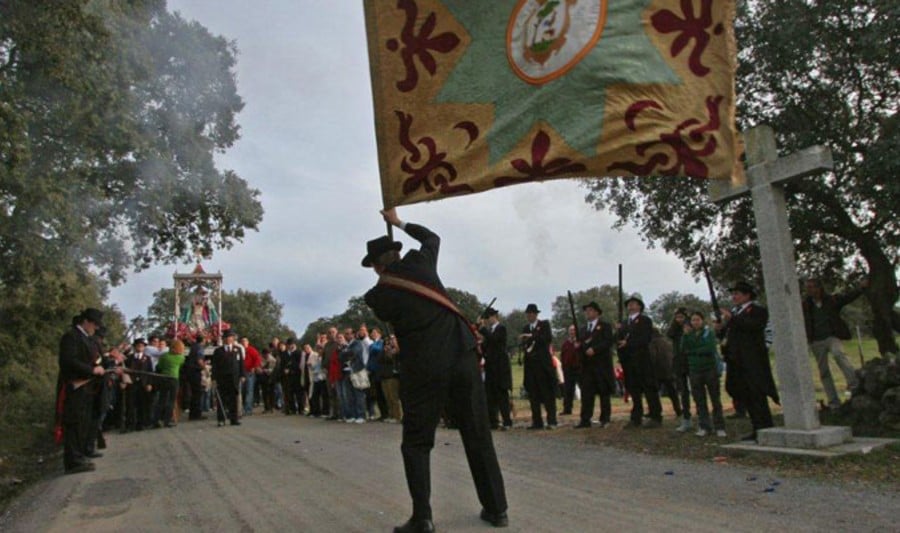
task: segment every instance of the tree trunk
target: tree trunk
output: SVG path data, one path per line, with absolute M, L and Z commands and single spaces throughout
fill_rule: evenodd
M 869 302 L 873 312 L 873 335 L 877 341 L 879 352 L 883 355 L 890 353 L 896 354 L 900 352 L 894 334 L 895 326 L 900 318 L 896 316 L 894 305 L 898 298 L 898 287 L 895 269 L 891 262 L 882 249 L 874 239 L 867 239 L 865 243 L 861 243 L 861 253 L 868 263 L 869 271 L 870 286 L 865 292 L 866 297 Z

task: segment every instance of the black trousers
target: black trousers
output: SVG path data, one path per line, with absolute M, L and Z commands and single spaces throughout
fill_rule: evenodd
M 504 426 L 511 427 L 512 423 L 510 408 L 509 390 L 490 383 L 491 382 L 485 382 L 485 389 L 489 422 L 492 429 L 498 427 L 502 417 L 502 422 Z
M 580 375 L 580 369 L 576 368 L 564 368 L 563 404 L 563 414 L 572 414 L 576 385 L 579 384 L 581 380 Z
M 625 382 L 626 388 L 632 397 L 631 421 L 639 425 L 644 415 L 643 408 L 643 397 L 646 397 L 648 408 L 648 417 L 659 422 L 662 418 L 662 411 L 658 388 L 658 383 L 655 377 L 652 361 L 649 353 L 630 354 L 621 360 L 625 376 Z
M 682 416 L 682 401 L 679 394 L 679 388 L 675 380 L 681 378 L 673 378 L 671 379 L 665 379 L 659 381 L 660 388 L 664 389 L 666 395 L 670 400 L 673 406 L 673 410 L 676 414 L 676 416 Z
M 690 384 L 690 376 L 685 372 L 684 374 L 676 375 L 676 383 L 678 386 L 678 391 L 681 401 L 681 413 L 683 419 L 690 420 L 691 418 L 691 394 L 692 387 Z
M 202 378 L 201 374 L 197 373 L 189 376 L 188 381 L 190 388 L 189 419 L 192 420 L 198 420 L 202 418 L 202 399 L 203 395 Z
M 226 416 L 232 423 L 236 423 L 238 419 L 239 408 L 238 403 L 238 388 L 234 383 L 232 378 L 222 379 L 222 382 L 217 381 L 217 387 L 221 401 L 217 413 L 217 420 L 224 423 Z
M 474 350 L 455 356 L 443 355 L 426 356 L 442 352 L 438 350 L 430 354 L 401 355 L 400 396 L 403 407 L 403 434 L 401 448 L 408 487 L 413 501 L 413 519 L 431 519 L 430 492 L 430 452 L 434 446 L 435 434 L 442 412 L 445 408 L 458 424 L 469 466 L 482 508 L 493 513 L 506 512 L 507 504 L 503 480 L 493 444 L 487 417 L 484 390 Z
M 86 384 L 75 390 L 70 385 L 66 385 L 66 396 L 63 410 L 64 452 L 64 468 L 69 469 L 86 462 L 85 453 L 92 416 L 93 396 L 88 389 L 90 385 Z
M 582 394 L 581 401 L 581 407 L 580 420 L 582 424 L 589 424 L 593 415 L 595 396 L 599 395 L 600 399 L 600 422 L 610 423 L 611 417 L 611 399 L 612 389 L 600 373 L 595 369 L 586 369 L 582 372 L 580 385 Z
M 752 423 L 754 433 L 761 429 L 769 428 L 774 426 L 774 424 L 768 402 L 768 397 L 750 382 L 747 377 L 737 371 L 732 371 L 732 384 L 734 398 L 744 405 Z
M 551 375 L 540 368 L 535 368 L 532 372 L 528 372 L 530 375 L 525 384 L 526 390 L 528 394 L 532 417 L 532 426 L 536 427 L 540 427 L 544 426 L 541 410 L 542 407 L 547 411 L 547 425 L 557 425 L 556 400 L 556 394 L 558 387 L 555 374 Z

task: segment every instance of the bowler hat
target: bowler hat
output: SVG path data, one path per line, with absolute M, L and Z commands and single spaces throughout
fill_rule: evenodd
M 752 285 L 745 281 L 740 281 L 735 284 L 727 290 L 730 292 L 739 292 L 749 294 L 752 298 L 756 298 L 757 294 L 755 290 Z
M 382 236 L 367 242 L 367 255 L 363 258 L 361 263 L 363 267 L 371 267 L 374 260 L 385 252 L 393 250 L 398 251 L 402 249 L 402 243 L 397 241 L 393 241 L 389 236 Z
M 81 312 L 80 317 L 82 321 L 86 320 L 92 322 L 99 327 L 103 326 L 102 318 L 103 320 L 103 312 L 95 308 L 87 308 Z
M 534 313 L 536 314 L 541 313 L 536 304 L 532 303 L 529 304 L 528 304 L 525 310 L 525 313 Z
M 582 310 L 588 310 L 586 309 L 591 308 L 593 309 L 599 313 L 602 314 L 602 310 L 598 304 L 594 301 L 592 301 L 587 304 L 583 306 L 582 305 Z
M 624 301 L 624 305 L 627 306 L 631 301 L 637 302 L 642 312 L 645 308 L 645 305 L 643 301 L 639 297 L 635 296 L 633 296 Z
M 499 314 L 498 310 L 494 308 L 489 306 L 482 314 L 482 318 L 488 318 Z

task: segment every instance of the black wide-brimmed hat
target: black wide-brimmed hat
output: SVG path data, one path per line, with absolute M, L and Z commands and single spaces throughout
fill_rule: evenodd
M 631 302 L 637 302 L 639 305 L 642 312 L 645 308 L 645 305 L 641 298 L 640 298 L 636 296 L 633 296 L 625 300 L 624 304 L 627 308 L 627 305 Z
M 602 314 L 602 310 L 598 304 L 594 301 L 592 301 L 587 304 L 582 306 L 582 310 L 588 310 L 586 309 L 591 308 L 593 309 L 599 313 Z
M 223 332 L 222 336 L 223 340 L 224 338 L 233 337 L 237 337 L 237 333 L 233 330 L 232 329 L 228 329 Z
M 541 313 L 536 304 L 532 303 L 529 304 L 528 304 L 525 310 L 525 313 L 534 313 L 536 314 Z
M 482 314 L 482 318 L 488 318 L 499 314 L 498 310 L 492 307 L 488 307 Z
M 80 313 L 80 320 L 86 320 L 92 322 L 97 325 L 98 328 L 103 326 L 103 312 L 95 308 L 87 308 Z
M 755 299 L 757 295 L 756 291 L 752 285 L 745 281 L 739 281 L 727 290 L 730 292 L 739 292 L 743 293 L 748 294 Z
M 137 346 L 139 344 L 146 346 L 147 345 L 147 341 L 143 338 L 138 338 L 134 340 L 132 344 L 133 346 Z
M 402 243 L 397 241 L 393 241 L 389 236 L 382 236 L 367 242 L 367 255 L 362 259 L 361 263 L 363 267 L 371 267 L 373 260 L 385 252 L 393 250 L 398 251 L 402 249 Z

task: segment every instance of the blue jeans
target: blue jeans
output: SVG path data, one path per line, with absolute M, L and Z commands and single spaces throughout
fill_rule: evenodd
M 254 394 L 256 379 L 256 374 L 250 373 L 246 375 L 246 379 L 243 385 L 243 400 L 244 404 L 243 409 L 245 415 L 252 413 L 254 401 Z
M 352 382 L 347 375 L 340 383 L 339 391 L 342 414 L 345 419 L 356 419 L 358 418 L 365 419 L 366 406 L 365 403 L 365 391 L 357 389 L 352 385 Z

